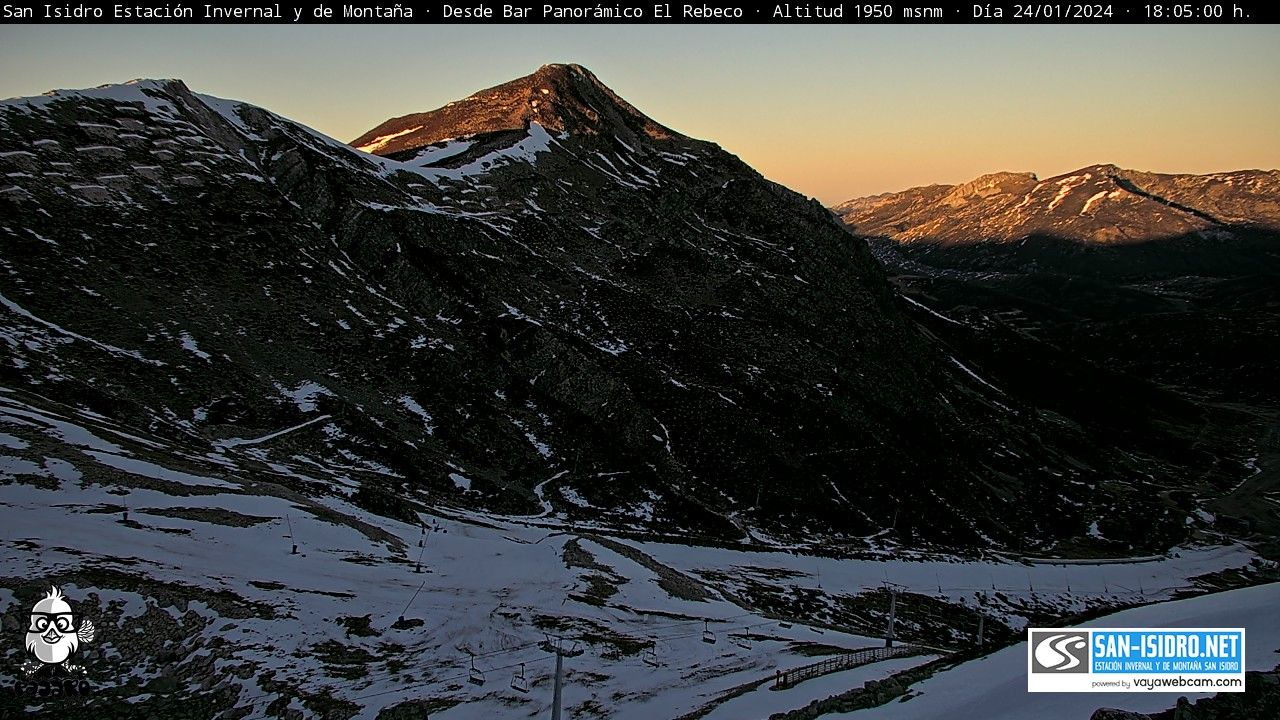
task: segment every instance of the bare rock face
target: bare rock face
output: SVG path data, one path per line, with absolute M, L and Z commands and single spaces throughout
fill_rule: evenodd
M 1032 173 L 1020 173 L 1002 172 L 982 176 L 970 182 L 954 187 L 940 202 L 951 207 L 961 207 L 1006 195 L 1011 195 L 1028 192 L 1037 184 L 1037 177 Z
M 985 242 L 1015 242 L 1035 236 L 1098 244 L 1126 244 L 1198 233 L 1217 236 L 1235 227 L 1280 228 L 1280 172 L 1251 170 L 1209 175 L 1177 175 L 1140 172 L 1111 165 L 1096 165 L 1041 181 L 1032 173 L 995 173 L 957 186 L 935 185 L 845 202 L 832 208 L 849 228 L 860 235 L 882 237 L 906 243 L 970 244 Z

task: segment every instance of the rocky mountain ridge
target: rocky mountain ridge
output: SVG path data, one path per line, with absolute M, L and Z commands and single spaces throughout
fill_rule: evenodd
M 1016 242 L 1031 237 L 1048 237 L 1102 245 L 1123 245 L 1198 233 L 1217 238 L 1237 227 L 1280 229 L 1280 171 L 1247 170 L 1206 175 L 1159 174 L 1122 169 L 1114 165 L 1095 165 L 1043 180 L 1032 173 L 993 173 L 960 185 L 934 185 L 847 201 L 831 208 L 858 235 L 890 238 L 899 242 L 966 244 L 985 242 Z

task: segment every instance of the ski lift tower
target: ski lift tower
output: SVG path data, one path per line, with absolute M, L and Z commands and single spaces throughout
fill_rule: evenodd
M 556 655 L 556 666 L 554 678 L 553 700 L 551 720 L 562 720 L 562 689 L 564 682 L 564 676 L 563 661 L 564 657 L 574 657 L 582 654 L 582 650 L 578 648 L 578 643 L 574 642 L 571 647 L 565 649 L 563 638 L 555 638 L 554 642 L 550 637 L 539 646 L 545 651 Z

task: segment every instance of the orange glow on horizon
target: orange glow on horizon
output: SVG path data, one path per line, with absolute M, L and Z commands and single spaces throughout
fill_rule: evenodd
M 56 87 L 86 87 L 140 77 L 181 77 L 193 90 L 258 104 L 346 142 L 391 117 L 432 109 L 553 62 L 580 62 L 644 113 L 685 134 L 716 142 L 770 178 L 830 205 L 854 197 L 937 183 L 959 183 L 996 170 L 1032 171 L 1044 178 L 1101 162 L 1153 172 L 1205 172 L 1280 167 L 1280 26 L 695 26 L 364 26 L 330 27 L 214 26 L 66 26 L 0 27 L 0 97 L 34 95 Z

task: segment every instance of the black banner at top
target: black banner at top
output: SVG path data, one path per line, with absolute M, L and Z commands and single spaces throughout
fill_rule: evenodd
M 707 0 L 700 2 L 573 2 L 566 0 L 541 1 L 424 3 L 268 2 L 257 3 L 131 2 L 3 2 L 0 11 L 0 24 L 44 23 L 161 24 L 169 23 L 320 24 L 582 23 L 718 24 L 723 23 L 762 24 L 1251 24 L 1280 22 L 1280 12 L 1273 0 L 1237 0 L 1182 3 L 1141 0 L 1114 2 L 940 2 L 927 0 L 858 3 L 818 2 L 757 4 Z

